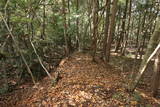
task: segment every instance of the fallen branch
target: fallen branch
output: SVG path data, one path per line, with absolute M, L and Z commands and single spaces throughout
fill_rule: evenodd
M 52 78 L 52 77 L 46 68 L 43 64 L 36 50 L 34 45 L 31 40 L 31 39 L 30 37 L 30 42 L 35 54 L 36 54 L 37 57 L 40 64 L 45 71 L 49 77 L 51 80 Z
M 159 43 L 155 50 L 154 50 L 147 60 L 145 64 L 141 70 L 140 70 L 139 74 L 135 80 L 135 82 L 131 87 L 129 90 L 129 91 L 133 92 L 135 89 L 140 79 L 140 76 L 144 73 L 147 68 L 149 63 L 151 60 L 157 53 L 160 48 L 160 43 Z

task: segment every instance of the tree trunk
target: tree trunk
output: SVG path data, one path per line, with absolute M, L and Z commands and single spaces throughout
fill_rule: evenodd
M 126 23 L 126 19 L 128 6 L 128 0 L 126 0 L 126 2 L 125 6 L 126 4 L 125 9 L 123 16 L 121 29 L 122 29 L 120 33 L 120 37 L 117 44 L 115 51 L 115 52 L 119 52 L 118 51 L 121 45 L 121 42 L 123 42 L 124 37 L 126 33 L 125 25 Z M 121 48 L 122 48 L 122 47 L 121 46 Z M 122 51 L 122 50 L 121 49 L 121 51 Z
M 105 26 L 104 36 L 103 47 L 103 53 L 104 61 L 107 62 L 106 50 L 107 46 L 107 42 L 109 29 L 109 23 L 110 9 L 110 3 L 111 1 L 110 0 L 106 0 L 106 7 L 107 5 L 106 9 L 106 13 Z
M 157 93 L 160 83 L 160 50 L 159 48 L 159 52 L 158 52 L 155 60 L 154 69 L 153 81 L 152 88 L 153 96 L 156 97 Z
M 81 50 L 80 45 L 80 39 L 79 26 L 79 18 L 77 16 L 76 23 L 76 47 L 78 50 L 79 52 Z M 78 15 L 80 13 L 78 12 L 79 10 L 79 0 L 76 0 L 76 11 Z
M 130 26 L 131 14 L 132 4 L 132 0 L 130 0 L 129 5 L 129 14 L 128 23 L 125 36 L 124 46 L 122 51 L 122 55 L 125 55 L 125 52 L 127 47 L 129 34 Z
M 139 82 L 145 71 L 147 67 L 146 65 L 149 63 L 147 61 L 151 54 L 154 50 L 160 40 L 159 36 L 160 34 L 160 18 L 158 18 L 156 27 L 154 32 L 153 35 L 152 35 L 150 40 L 145 54 L 140 67 L 139 72 L 137 75 L 137 77 L 136 77 L 134 82 L 132 84 L 131 82 L 130 88 L 131 86 L 130 91 L 134 91 L 137 86 L 137 85 Z
M 98 23 L 97 25 L 98 19 L 98 0 L 93 0 L 93 41 L 92 42 L 93 52 L 92 57 L 93 55 L 93 62 L 95 59 L 95 57 L 97 49 L 97 44 L 98 30 Z
M 34 24 L 33 26 L 34 15 L 33 17 L 32 15 L 30 24 L 31 28 L 31 35 L 33 39 L 34 36 Z
M 66 7 L 65 0 L 62 0 L 62 5 L 63 5 L 62 9 L 63 13 L 63 19 L 64 29 L 64 33 L 65 45 L 65 49 L 66 55 L 67 57 L 70 53 L 69 45 L 68 42 L 67 29 L 66 17 L 66 13 L 65 9 Z
M 45 23 L 46 17 L 46 9 L 45 2 L 44 0 L 43 9 L 43 22 L 42 33 L 41 38 L 44 39 L 46 35 L 45 33 L 46 25 L 46 21 Z
M 139 15 L 139 19 L 138 23 L 139 25 L 138 26 L 136 36 L 137 34 L 136 39 L 136 43 L 135 47 L 138 48 L 139 40 L 140 27 L 141 19 L 141 14 Z
M 136 45 L 135 43 L 136 52 L 135 59 L 137 59 L 139 51 L 139 39 L 140 29 L 141 23 L 140 25 L 141 21 L 141 14 L 139 15 L 139 19 L 138 24 L 139 22 L 137 29 L 136 36 L 137 34 L 136 39 Z
M 141 31 L 141 33 L 143 36 L 143 40 L 141 46 L 140 45 L 141 48 L 139 54 L 140 52 L 140 59 L 142 59 L 143 53 L 142 55 L 144 48 L 146 37 L 146 33 L 145 35 L 146 31 L 145 30 L 143 34 L 143 31 Z M 145 28 L 146 19 L 147 11 L 145 11 L 145 12 L 142 23 L 141 30 L 143 30 L 144 26 Z
M 72 41 L 71 36 L 70 34 L 67 34 L 68 42 L 67 40 L 68 44 L 69 53 L 73 51 L 73 49 L 71 39 Z M 68 27 L 72 26 L 71 25 L 70 20 L 71 22 L 70 17 L 70 0 L 68 0 L 67 6 L 68 8 L 68 12 L 69 16 L 68 21 Z
M 146 41 L 146 32 L 145 32 L 143 37 L 143 41 L 141 46 L 140 47 L 140 52 L 139 50 L 140 56 L 140 58 L 141 60 L 144 52 L 145 43 Z
M 112 13 L 110 26 L 108 40 L 107 41 L 106 54 L 106 61 L 109 62 L 110 54 L 111 45 L 113 36 L 115 31 L 115 21 L 117 10 L 117 4 L 118 0 L 114 0 L 113 2 Z
M 117 50 L 116 49 L 119 39 L 119 35 L 121 24 L 121 18 L 120 20 L 121 16 L 121 12 L 122 14 L 121 9 L 119 5 L 119 7 L 118 11 L 119 9 L 118 14 L 118 18 L 117 22 L 118 20 L 118 25 L 116 26 L 118 26 L 116 30 L 117 33 L 116 34 L 117 38 L 116 36 L 115 45 L 115 53 Z

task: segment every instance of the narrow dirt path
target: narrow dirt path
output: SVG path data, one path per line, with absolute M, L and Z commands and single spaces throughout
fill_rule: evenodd
M 87 54 L 78 53 L 74 53 L 70 58 L 63 59 L 57 69 L 60 73 L 60 78 L 61 78 L 56 86 L 54 87 L 51 86 L 51 82 L 47 77 L 42 80 L 37 87 L 33 87 L 21 92 L 21 96 L 18 97 L 17 100 L 14 100 L 14 106 L 19 107 L 23 107 L 21 106 L 28 107 L 117 107 L 121 106 L 124 107 L 128 105 L 129 106 L 137 106 L 137 104 L 141 104 L 145 105 L 147 101 L 148 100 L 142 100 L 142 102 L 139 102 L 129 95 L 125 90 L 125 86 L 126 82 L 125 77 L 125 73 L 124 73 L 117 69 L 109 65 L 104 65 L 104 64 L 101 60 L 97 58 L 97 62 L 93 62 L 91 56 Z M 52 73 L 52 76 L 54 76 L 54 73 Z
M 116 93 L 123 90 L 121 85 L 122 85 L 123 80 L 122 80 L 120 72 L 114 69 L 110 66 L 108 64 L 107 69 L 104 65 L 98 58 L 97 60 L 99 61 L 95 62 L 92 62 L 92 59 L 90 55 L 79 53 L 75 53 L 72 57 L 62 60 L 58 69 L 56 70 L 60 71 L 61 80 L 59 80 L 58 85 L 57 83 L 56 87 L 51 87 L 51 86 L 47 84 L 48 80 L 43 80 L 39 90 L 34 93 L 32 97 L 30 97 L 26 100 L 25 100 L 20 104 L 24 104 L 36 106 L 45 105 L 58 107 L 75 106 L 85 106 L 83 107 L 92 106 L 102 107 L 111 106 L 121 105 L 124 103 L 113 98 L 115 93 Z

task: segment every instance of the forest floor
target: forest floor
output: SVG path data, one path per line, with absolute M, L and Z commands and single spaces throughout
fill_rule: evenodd
M 150 86 L 142 82 L 140 84 L 135 92 L 136 93 L 129 94 L 126 90 L 130 80 L 130 76 L 133 76 L 135 72 L 132 72 L 139 68 L 134 66 L 134 62 L 138 66 L 140 61 L 136 62 L 133 59 L 115 56 L 111 57 L 111 65 L 106 65 L 97 57 L 95 62 L 92 61 L 92 57 L 88 54 L 84 53 L 74 53 L 71 57 L 63 59 L 56 70 L 60 73 L 60 78 L 56 86 L 51 86 L 51 81 L 47 76 L 36 85 L 38 86 L 33 86 L 30 82 L 22 85 L 18 87 L 18 89 L 10 93 L 0 96 L 0 107 L 160 107 L 160 99 L 151 97 L 150 90 Z M 50 73 L 54 78 L 55 72 Z M 144 80 L 149 80 L 147 76 Z

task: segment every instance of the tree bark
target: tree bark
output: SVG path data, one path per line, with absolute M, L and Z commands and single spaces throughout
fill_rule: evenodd
M 155 58 L 154 71 L 153 79 L 152 88 L 153 96 L 156 97 L 157 93 L 160 83 L 160 48 L 157 53 L 156 60 Z
M 125 39 L 122 51 L 122 55 L 125 55 L 125 52 L 127 47 L 129 34 L 130 27 L 131 13 L 132 9 L 131 11 L 132 7 L 132 0 L 130 0 L 129 3 L 129 14 L 128 23 L 125 36 Z M 127 4 L 127 6 L 128 6 L 128 5 Z
M 117 4 L 118 0 L 114 0 L 113 3 L 112 10 L 111 21 L 110 25 L 109 34 L 107 42 L 106 53 L 106 61 L 109 62 L 110 54 L 111 45 L 113 36 L 115 31 L 115 21 L 117 10 Z
M 125 6 L 125 11 L 124 10 L 123 19 L 122 19 L 122 26 L 121 26 L 121 29 L 122 29 L 120 33 L 120 37 L 118 41 L 118 42 L 116 47 L 115 52 L 118 52 L 119 49 L 122 41 L 123 42 L 123 40 L 126 33 L 125 24 L 126 24 L 127 9 L 128 9 L 128 0 L 126 0 L 126 4 L 125 5 L 127 5 Z M 122 48 L 122 47 L 121 48 Z M 121 49 L 122 50 L 122 49 Z
M 69 53 L 73 51 L 72 43 L 71 39 L 72 41 L 71 35 L 68 33 L 67 35 L 68 39 L 67 43 L 68 41 L 68 45 Z M 72 26 L 71 25 L 70 14 L 71 14 L 70 11 L 70 2 L 72 1 L 68 0 L 67 6 L 68 8 L 68 16 L 69 14 L 68 21 L 68 27 Z
M 66 7 L 65 0 L 62 0 L 62 3 L 63 7 L 62 5 L 63 17 L 64 31 L 65 47 L 66 56 L 69 56 L 70 52 L 68 41 L 67 30 L 66 16 L 66 12 L 65 9 Z
M 143 36 L 143 40 L 141 45 L 140 46 L 140 53 L 139 51 L 140 55 L 140 59 L 142 59 L 143 53 L 142 55 L 144 48 L 146 37 L 146 33 L 145 35 L 146 31 L 142 31 L 141 32 L 141 33 Z M 141 30 L 144 30 L 142 29 L 145 27 L 146 19 L 147 11 L 145 11 L 145 12 L 142 23 Z
M 93 56 L 93 61 L 95 61 L 95 57 L 97 49 L 97 44 L 98 30 L 98 23 L 97 25 L 98 19 L 98 0 L 93 0 L 93 39 L 92 43 L 93 51 L 92 58 Z
M 81 50 L 80 45 L 80 39 L 79 26 L 79 18 L 77 16 L 76 23 L 76 47 L 78 50 L 79 52 Z M 79 14 L 78 15 L 79 12 L 79 0 L 76 0 L 76 10 L 78 16 Z
M 111 1 L 110 0 L 106 0 L 106 12 L 105 25 L 104 37 L 103 46 L 103 55 L 105 63 L 107 63 L 107 58 L 106 54 L 107 42 L 109 29 L 109 25 L 110 19 L 109 21 L 110 11 L 110 3 Z
M 145 71 L 147 67 L 148 62 L 148 58 L 149 58 L 152 52 L 153 52 L 157 45 L 160 40 L 159 36 L 160 34 L 160 18 L 158 18 L 156 27 L 154 32 L 153 35 L 152 35 L 150 40 L 145 54 L 140 67 L 139 72 L 137 75 L 136 79 L 135 77 L 135 82 L 134 80 L 132 84 L 131 82 L 130 88 L 131 86 L 130 91 L 134 91 L 137 86 L 137 85 L 139 82 Z
M 46 9 L 45 2 L 44 0 L 43 9 L 43 20 L 42 33 L 41 38 L 44 39 L 46 35 L 45 33 L 46 25 Z

